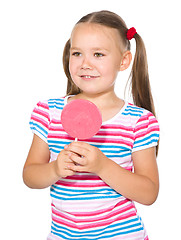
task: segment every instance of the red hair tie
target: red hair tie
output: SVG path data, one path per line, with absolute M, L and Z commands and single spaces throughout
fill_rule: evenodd
M 133 27 L 129 29 L 128 28 L 127 35 L 127 39 L 130 40 L 133 38 L 136 33 L 137 33 L 135 28 Z

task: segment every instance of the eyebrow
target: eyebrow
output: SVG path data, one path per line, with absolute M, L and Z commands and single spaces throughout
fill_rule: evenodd
M 91 50 L 96 51 L 110 51 L 108 49 L 104 48 L 94 47 L 96 48 L 92 48 Z M 71 47 L 70 50 L 80 50 L 81 52 L 81 48 L 75 47 Z

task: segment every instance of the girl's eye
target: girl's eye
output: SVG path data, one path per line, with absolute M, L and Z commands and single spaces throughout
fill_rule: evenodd
M 75 56 L 81 56 L 81 53 L 79 52 L 73 52 L 72 55 Z
M 104 54 L 96 52 L 95 54 L 94 52 L 94 56 L 97 57 L 103 57 L 104 55 Z

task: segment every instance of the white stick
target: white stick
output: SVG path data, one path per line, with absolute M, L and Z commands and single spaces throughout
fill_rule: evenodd
M 78 140 L 78 138 L 75 138 L 75 142 L 79 141 Z

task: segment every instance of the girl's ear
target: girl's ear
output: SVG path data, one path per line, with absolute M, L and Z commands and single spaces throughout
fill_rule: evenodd
M 127 69 L 130 65 L 132 59 L 132 55 L 130 51 L 126 51 L 125 53 L 124 51 L 122 58 L 120 67 L 120 71 L 123 71 Z

